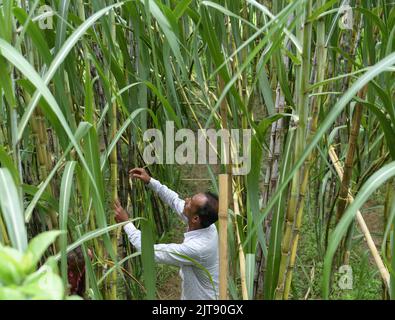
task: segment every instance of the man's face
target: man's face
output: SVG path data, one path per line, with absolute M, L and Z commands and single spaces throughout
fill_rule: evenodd
M 198 193 L 191 197 L 187 197 L 185 200 L 184 214 L 188 219 L 189 222 L 194 222 L 198 221 L 199 218 L 197 214 L 198 209 L 205 205 L 207 199 L 204 193 Z

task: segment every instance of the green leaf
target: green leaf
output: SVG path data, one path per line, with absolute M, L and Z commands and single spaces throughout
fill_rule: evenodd
M 62 179 L 60 192 L 59 209 L 59 222 L 60 228 L 63 232 L 60 238 L 60 249 L 62 257 L 61 258 L 61 272 L 63 281 L 63 285 L 66 287 L 68 282 L 67 279 L 67 256 L 66 252 L 67 244 L 67 224 L 69 211 L 69 207 L 75 167 L 77 163 L 74 161 L 68 161 L 65 168 Z
M 38 271 L 26 278 L 23 285 L 18 289 L 29 298 L 27 299 L 38 300 L 62 300 L 64 296 L 64 289 L 62 281 L 60 277 L 51 270 L 48 266 L 44 265 Z
M 68 38 L 59 51 L 53 60 L 48 70 L 44 76 L 43 79 L 44 86 L 48 85 L 50 81 L 58 69 L 74 46 L 80 39 L 84 34 L 98 19 L 104 15 L 109 11 L 122 5 L 124 3 L 119 3 L 107 7 L 99 11 L 90 17 L 74 31 L 72 35 Z M 43 94 L 44 92 L 40 90 L 37 90 L 29 104 L 18 126 L 18 141 L 21 137 L 35 108 L 42 94 L 46 99 L 49 102 L 47 97 Z M 31 82 L 37 86 L 37 84 L 33 78 Z M 60 112 L 60 108 L 58 106 L 56 113 Z M 29 71 L 28 74 L 32 74 Z
M 20 183 L 19 174 L 13 162 L 13 159 L 8 154 L 4 148 L 4 147 L 0 145 L 0 162 L 1 166 L 7 168 L 11 174 L 13 178 L 15 185 L 17 185 Z
M 10 106 L 15 106 L 15 100 L 14 91 L 12 87 L 12 84 L 11 79 L 9 76 L 11 71 L 9 67 L 5 62 L 4 58 L 0 55 L 0 72 L 3 76 L 0 77 L 0 88 L 3 88 L 4 94 L 7 101 Z
M 247 254 L 246 255 L 246 282 L 248 295 L 249 299 L 253 299 L 254 278 L 255 270 L 255 253 L 249 253 Z
M 113 230 L 123 226 L 130 222 L 128 221 L 108 226 L 103 228 L 99 228 L 95 230 L 88 232 L 81 236 L 78 240 L 71 244 L 67 247 L 66 254 L 70 252 L 81 245 L 87 241 L 91 240 L 109 232 Z M 61 254 L 59 253 L 54 256 L 54 258 L 57 262 L 61 257 Z M 129 220 L 131 221 L 135 221 L 140 219 L 142 218 L 136 218 L 134 219 Z
M 21 292 L 20 292 L 19 288 L 11 287 L 6 287 L 0 286 L 0 300 L 23 300 L 26 298 L 24 294 Z
M 46 210 L 52 209 L 57 212 L 59 211 L 59 204 L 57 199 L 56 199 L 47 191 L 48 192 L 43 192 L 40 198 L 40 203 L 38 204 Z M 34 197 L 36 194 L 40 189 L 36 186 L 23 184 L 22 187 L 23 192 L 27 195 Z
M 27 273 L 31 272 L 34 269 L 44 253 L 47 249 L 55 240 L 62 232 L 53 230 L 54 231 L 49 231 L 41 233 L 34 238 L 30 241 L 24 257 L 23 264 L 23 270 Z
M 16 186 L 12 176 L 9 170 L 4 168 L 0 168 L 0 206 L 12 245 L 17 249 L 22 252 L 27 248 L 27 235 L 25 225 L 23 219 L 23 212 L 21 200 L 20 200 Z
M 158 5 L 154 1 L 150 1 L 140 0 L 141 4 L 148 5 L 149 10 L 152 15 L 156 19 L 166 38 L 174 54 L 182 71 L 186 74 L 184 59 L 182 57 L 175 31 L 173 30 L 171 25 L 165 15 L 161 11 Z
M 21 263 L 22 257 L 18 251 L 14 249 L 17 252 L 13 252 L 9 250 L 5 250 L 5 247 L 0 245 L 0 289 L 4 285 L 10 285 L 14 284 L 16 285 L 20 283 L 23 279 L 24 274 L 21 268 Z
M 178 19 L 180 19 L 189 5 L 192 1 L 193 0 L 181 0 L 183 1 L 179 1 L 177 5 L 173 11 L 174 16 Z

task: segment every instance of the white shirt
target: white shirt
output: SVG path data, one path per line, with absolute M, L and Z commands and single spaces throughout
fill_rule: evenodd
M 209 227 L 185 232 L 183 243 L 179 244 L 174 243 L 168 244 L 154 244 L 155 262 L 180 266 L 180 274 L 182 281 L 182 300 L 207 300 L 218 299 L 218 279 L 219 269 L 218 246 L 218 234 L 215 224 L 211 224 Z M 185 204 L 184 200 L 180 199 L 178 194 L 156 180 L 151 178 L 148 186 L 159 195 L 159 197 L 173 209 L 178 214 L 182 221 L 189 222 L 183 212 Z M 141 252 L 141 232 L 131 222 L 123 227 L 128 236 L 130 242 Z M 204 267 L 210 274 L 212 278 L 212 283 L 206 272 L 197 266 L 197 263 Z M 192 261 L 181 256 L 186 256 L 192 259 Z

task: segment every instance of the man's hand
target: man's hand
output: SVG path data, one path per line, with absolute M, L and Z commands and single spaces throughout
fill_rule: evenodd
M 115 218 L 116 222 L 119 223 L 128 221 L 129 219 L 128 213 L 124 210 L 119 201 L 120 200 L 115 200 L 114 204 Z
M 134 168 L 129 171 L 129 175 L 134 178 L 140 179 L 141 180 L 145 183 L 147 184 L 149 183 L 151 178 L 145 170 L 146 169 L 140 168 Z

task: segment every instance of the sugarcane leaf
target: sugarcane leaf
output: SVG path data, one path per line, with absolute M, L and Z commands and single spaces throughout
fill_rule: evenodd
M 312 22 L 318 18 L 319 18 L 319 16 L 325 13 L 325 11 L 332 7 L 335 4 L 340 0 L 328 0 L 330 1 L 325 1 L 324 5 L 320 7 L 319 7 L 314 11 L 313 12 L 310 17 L 308 17 L 306 21 L 311 22 Z
M 12 30 L 13 26 L 12 21 L 12 14 L 13 2 L 11 1 L 5 1 L 3 2 L 2 3 L 2 10 L 0 10 L 0 36 L 6 40 L 6 41 L 10 42 L 12 38 Z
M 217 3 L 215 3 L 211 1 L 203 1 L 202 0 L 201 5 L 206 5 L 206 6 L 214 8 L 222 13 L 227 16 L 235 18 L 241 21 L 255 30 L 258 30 L 258 28 L 253 24 L 247 20 L 234 13 Z
M 167 99 L 162 95 L 157 87 L 150 82 L 148 81 L 144 81 L 144 82 L 148 88 L 149 87 L 153 93 L 157 96 L 162 103 L 170 119 L 176 123 L 177 128 L 182 128 L 182 126 L 180 120 L 177 116 L 173 108 L 169 103 Z
M 12 159 L 6 151 L 4 147 L 0 145 L 0 163 L 1 167 L 6 168 L 8 169 L 13 178 L 15 185 L 18 185 L 20 182 L 19 174 L 14 164 Z
M 254 278 L 255 270 L 255 253 L 247 253 L 246 256 L 246 278 L 247 290 L 249 299 L 252 299 L 253 297 Z
M 127 224 L 129 221 L 128 222 L 124 222 L 108 226 L 103 228 L 99 228 L 84 234 L 77 240 L 71 244 L 67 246 L 66 254 L 70 252 L 84 243 L 88 241 L 103 235 L 104 234 L 108 233 L 108 232 L 123 226 Z M 60 252 L 54 256 L 55 261 L 59 261 L 61 257 L 61 256 Z M 142 218 L 136 218 L 134 219 L 129 220 L 131 221 L 135 221 L 140 219 Z
M 174 30 L 166 17 L 160 9 L 158 5 L 155 1 L 140 0 L 141 3 L 148 7 L 148 9 L 153 16 L 154 16 L 163 32 L 177 60 L 179 65 L 181 66 L 181 70 L 186 73 L 184 60 L 182 57 L 175 31 Z
M 15 104 L 15 98 L 13 93 L 12 84 L 11 80 L 9 76 L 10 72 L 9 66 L 5 63 L 4 59 L 0 54 L 0 72 L 3 76 L 0 77 L 0 88 L 2 88 L 6 99 L 8 103 L 12 106 L 16 105 Z
M 53 197 L 50 193 L 46 191 L 47 192 L 43 192 L 40 198 L 40 202 L 37 204 L 47 210 L 51 208 L 52 209 L 57 212 L 58 212 L 59 208 L 59 204 L 58 200 Z M 22 184 L 22 190 L 25 195 L 29 195 L 33 197 L 35 196 L 35 195 L 39 190 L 39 188 L 33 185 Z
M 54 58 L 48 70 L 40 83 L 43 82 L 45 87 L 47 85 L 54 75 L 59 67 L 63 62 L 69 53 L 75 45 L 89 28 L 101 17 L 111 10 L 115 8 L 119 7 L 124 3 L 119 3 L 107 7 L 99 11 L 90 17 L 74 31 L 72 35 L 68 38 Z M 24 131 L 33 112 L 42 94 L 46 99 L 49 103 L 48 97 L 43 93 L 47 90 L 42 91 L 42 85 L 40 90 L 37 90 L 29 104 L 19 123 L 18 128 L 18 140 L 20 140 Z M 32 76 L 30 77 L 32 83 L 37 84 L 36 80 Z M 26 75 L 30 75 L 34 74 L 31 69 Z M 55 113 L 61 112 L 58 106 Z M 17 53 L 19 56 L 19 54 L 15 49 L 13 54 Z M 51 106 L 53 109 L 54 107 L 52 104 Z M 55 100 L 50 98 L 51 101 Z
M 395 141 L 395 131 L 392 127 L 391 122 L 390 120 L 386 118 L 385 114 L 375 105 L 371 103 L 358 99 L 360 103 L 363 103 L 370 107 L 369 108 L 379 120 L 379 123 L 384 133 L 385 138 L 387 142 L 387 145 L 391 155 L 393 161 L 394 160 L 395 162 L 395 145 L 391 142 Z
M 17 249 L 22 252 L 26 250 L 27 246 L 27 235 L 25 225 L 23 219 L 23 212 L 22 203 L 19 196 L 16 185 L 11 174 L 9 170 L 5 168 L 0 168 L 0 206 L 1 210 L 7 229 L 12 245 Z
M 77 163 L 74 161 L 68 161 L 64 170 L 61 184 L 59 206 L 59 224 L 60 228 L 63 232 L 60 238 L 60 251 L 62 256 L 61 259 L 61 273 L 64 287 L 67 287 L 67 257 L 66 253 L 67 243 L 67 226 L 69 211 L 69 207 L 72 189 L 74 172 Z
M 176 18 L 176 19 L 180 19 L 184 13 L 187 9 L 189 5 L 192 1 L 193 0 L 183 0 L 179 1 L 173 11 L 173 13 Z
M 114 271 L 116 270 L 117 266 L 118 265 L 114 265 L 104 273 L 104 274 L 97 283 L 99 285 Z M 118 262 L 119 265 L 121 265 L 128 260 L 132 259 L 133 258 L 137 257 L 141 255 L 141 252 L 136 252 L 130 255 L 129 255 Z

